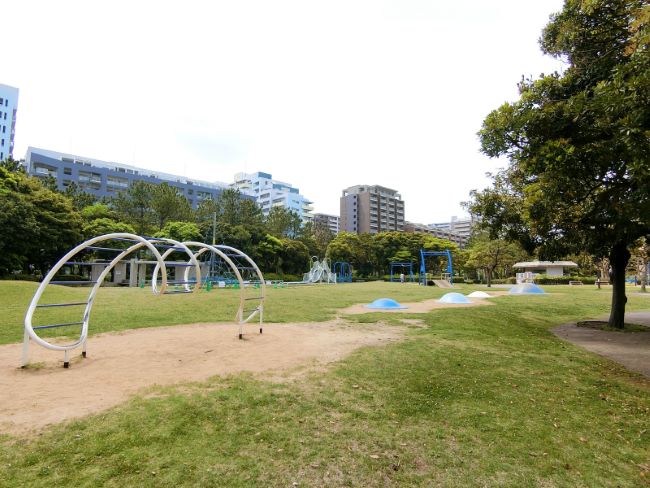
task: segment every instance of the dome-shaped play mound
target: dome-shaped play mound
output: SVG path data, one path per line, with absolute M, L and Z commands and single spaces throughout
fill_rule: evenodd
M 493 296 L 483 291 L 475 291 L 466 296 L 468 296 L 470 298 L 490 298 Z
M 472 303 L 467 297 L 460 293 L 455 292 L 451 292 L 444 295 L 438 300 L 439 303 L 456 304 L 470 304 Z
M 537 285 L 533 283 L 523 283 L 514 286 L 509 290 L 509 294 L 543 294 L 546 292 Z
M 388 310 L 392 310 L 407 309 L 408 307 L 402 305 L 398 302 L 390 298 L 381 298 L 376 300 L 369 304 L 365 305 L 366 308 L 373 309 Z

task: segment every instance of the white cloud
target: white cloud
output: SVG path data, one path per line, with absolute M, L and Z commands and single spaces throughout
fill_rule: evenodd
M 476 134 L 485 115 L 505 101 L 516 97 L 516 84 L 521 77 L 559 69 L 560 63 L 542 55 L 536 43 L 550 14 L 561 9 L 562 0 L 527 2 L 505 0 L 446 3 L 422 0 L 274 1 L 109 2 L 99 7 L 95 2 L 23 0 L 6 5 L 5 39 L 11 39 L 0 82 L 21 88 L 15 154 L 20 157 L 29 145 L 148 167 L 207 180 L 231 181 L 234 172 L 262 170 L 293 184 L 315 202 L 316 212 L 337 213 L 342 188 L 359 183 L 378 184 L 398 189 L 406 202 L 406 219 L 427 224 L 461 214 L 459 202 L 467 199 L 469 190 L 487 185 L 484 173 L 500 165 L 480 154 Z

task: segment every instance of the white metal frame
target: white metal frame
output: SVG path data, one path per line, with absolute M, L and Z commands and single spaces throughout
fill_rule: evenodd
M 182 244 L 191 247 L 197 247 L 200 249 L 194 254 L 194 258 L 198 258 L 202 254 L 208 251 L 212 252 L 218 256 L 226 262 L 232 270 L 238 280 L 240 292 L 240 299 L 236 319 L 239 325 L 239 338 L 243 339 L 243 325 L 249 322 L 254 317 L 259 314 L 259 332 L 263 333 L 263 311 L 266 292 L 264 279 L 262 274 L 255 262 L 247 255 L 238 249 L 224 245 L 213 245 L 192 241 L 187 241 Z M 245 283 L 237 266 L 224 251 L 233 252 L 248 262 L 254 270 L 260 280 L 260 296 L 249 298 L 245 296 Z M 259 300 L 259 304 L 251 309 L 246 309 L 246 304 L 253 300 Z M 248 316 L 244 319 L 244 313 L 250 312 Z
M 96 237 L 81 243 L 61 258 L 49 272 L 40 284 L 29 305 L 24 319 L 24 337 L 22 355 L 22 367 L 29 363 L 29 346 L 31 340 L 48 349 L 64 352 L 64 368 L 69 367 L 69 351 L 82 347 L 82 357 L 86 357 L 88 332 L 90 315 L 96 294 L 109 272 L 130 253 L 146 247 L 153 254 L 155 266 L 152 279 L 152 291 L 156 296 L 167 293 L 168 283 L 165 260 L 173 251 L 184 251 L 189 257 L 184 275 L 185 293 L 196 292 L 201 286 L 201 272 L 198 257 L 206 251 L 213 252 L 228 264 L 238 279 L 240 291 L 240 299 L 236 319 L 239 325 L 239 338 L 243 338 L 243 326 L 259 314 L 259 333 L 263 332 L 263 314 L 266 291 L 264 278 L 256 263 L 247 255 L 238 249 L 224 245 L 211 245 L 192 241 L 184 242 L 163 238 L 145 238 L 131 233 L 113 233 Z M 109 262 L 105 263 L 105 267 L 93 284 L 86 302 L 81 302 L 50 304 L 38 304 L 46 288 L 58 271 L 79 253 L 89 248 L 94 248 L 95 244 L 111 240 L 122 240 L 134 243 L 123 250 Z M 41 326 L 33 327 L 32 320 L 36 309 L 40 307 L 61 307 L 85 305 L 85 309 L 82 322 Z M 77 340 L 69 344 L 53 344 L 40 337 L 34 329 L 56 327 L 68 325 L 81 325 L 81 333 Z M 227 253 L 243 259 L 251 265 L 248 269 L 253 269 L 260 281 L 259 296 L 245 297 L 246 285 L 237 266 Z M 193 290 L 189 281 L 190 267 L 195 267 L 196 283 Z M 171 246 L 161 255 L 156 246 L 162 244 Z M 253 300 L 258 300 L 258 304 L 247 310 L 245 305 Z M 200 248 L 195 252 L 190 248 Z
M 154 290 L 155 294 L 164 293 L 167 287 L 167 273 L 163 258 L 152 242 L 138 235 L 127 233 L 112 233 L 90 239 L 77 246 L 60 259 L 48 273 L 39 286 L 28 307 L 24 322 L 24 337 L 22 355 L 22 367 L 26 366 L 29 361 L 29 344 L 31 340 L 45 348 L 64 352 L 64 367 L 69 367 L 69 351 L 82 346 L 82 356 L 86 357 L 89 318 L 97 291 L 112 268 L 132 252 L 145 247 L 153 254 L 161 270 L 161 285 L 159 290 Z M 43 339 L 37 335 L 32 324 L 32 319 L 35 311 L 39 306 L 40 299 L 47 286 L 59 270 L 73 257 L 83 250 L 101 242 L 116 239 L 125 239 L 137 242 L 116 256 L 103 270 L 90 291 L 83 316 L 81 332 L 78 340 L 70 344 L 53 344 Z M 40 304 L 41 307 L 69 306 L 74 304 Z

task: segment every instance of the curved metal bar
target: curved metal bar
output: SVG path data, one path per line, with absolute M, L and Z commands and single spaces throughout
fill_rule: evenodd
M 186 241 L 182 243 L 191 247 L 198 247 L 201 249 L 193 255 L 196 259 L 205 252 L 209 250 L 213 252 L 223 259 L 230 267 L 233 271 L 238 280 L 240 292 L 240 301 L 238 310 L 236 316 L 236 318 L 240 326 L 239 331 L 239 337 L 242 338 L 243 332 L 243 314 L 245 301 L 244 292 L 244 283 L 238 268 L 232 260 L 228 256 L 215 246 L 194 241 Z
M 261 294 L 259 308 L 251 314 L 244 320 L 242 316 L 242 322 L 245 323 L 249 322 L 258 312 L 260 316 L 260 332 L 262 332 L 263 310 L 266 293 L 266 286 L 264 278 L 259 268 L 254 261 L 246 254 L 240 250 L 230 246 L 224 245 L 216 245 L 215 247 L 236 253 L 246 260 L 252 266 L 260 281 L 260 288 Z
M 32 299 L 26 313 L 24 321 L 24 339 L 22 363 L 24 367 L 28 362 L 28 348 L 30 339 L 43 347 L 53 350 L 64 351 L 66 356 L 63 365 L 67 364 L 67 351 L 71 350 L 83 345 L 85 350 L 85 344 L 88 333 L 88 327 L 90 314 L 96 293 L 107 275 L 115 265 L 130 253 L 146 246 L 153 254 L 163 270 L 162 274 L 161 293 L 167 288 L 167 275 L 165 265 L 161 255 L 152 243 L 142 237 L 128 233 L 113 233 L 96 237 L 88 240 L 75 247 L 59 260 L 42 281 Z M 52 344 L 39 337 L 35 332 L 32 325 L 33 316 L 38 303 L 45 289 L 55 275 L 73 256 L 96 243 L 108 240 L 121 238 L 133 239 L 136 243 L 118 254 L 102 272 L 90 291 L 83 318 L 82 329 L 78 340 L 70 344 L 62 345 Z
M 196 291 L 201 287 L 201 272 L 199 263 L 191 249 L 185 244 L 175 240 L 166 238 L 156 238 L 156 241 L 172 244 L 173 245 L 162 254 L 162 259 L 164 260 L 172 253 L 179 250 L 178 248 L 180 248 L 188 254 L 189 258 L 189 263 L 194 266 L 195 270 L 197 283 L 193 290 L 191 288 L 189 282 L 189 267 L 186 268 L 184 274 L 184 289 L 189 292 Z M 159 293 L 157 284 L 160 267 L 159 263 L 157 263 L 154 269 L 152 277 L 152 290 L 155 294 Z

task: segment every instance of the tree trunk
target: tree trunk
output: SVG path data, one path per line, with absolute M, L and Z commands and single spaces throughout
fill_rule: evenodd
M 625 274 L 627 265 L 631 255 L 624 242 L 619 242 L 612 247 L 609 258 L 612 271 L 611 280 L 613 286 L 612 295 L 612 301 L 610 315 L 608 323 L 609 327 L 614 328 L 623 329 L 624 325 L 625 307 L 627 300 L 625 292 Z
M 492 272 L 491 271 L 489 268 L 486 268 L 485 273 L 486 275 L 487 287 L 491 287 Z

